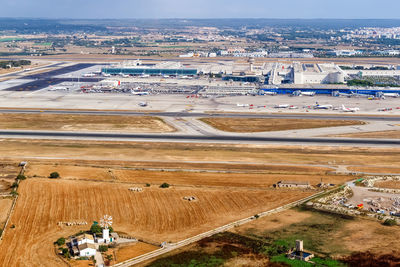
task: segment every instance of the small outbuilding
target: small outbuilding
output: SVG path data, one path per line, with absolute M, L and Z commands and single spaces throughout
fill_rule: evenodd
M 96 253 L 96 248 L 94 244 L 86 243 L 78 246 L 79 254 L 80 257 L 90 257 L 95 255 Z
M 308 261 L 314 257 L 314 254 L 307 252 L 304 251 L 303 246 L 303 240 L 296 240 L 296 247 L 293 249 L 289 250 L 288 254 L 287 255 L 289 259 L 295 260 Z
M 306 189 L 311 188 L 310 183 L 307 181 L 286 181 L 282 180 L 284 181 L 279 181 L 278 183 L 274 185 L 274 187 L 279 188 L 302 188 Z

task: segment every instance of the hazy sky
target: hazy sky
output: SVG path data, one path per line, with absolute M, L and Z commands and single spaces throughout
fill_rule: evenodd
M 54 18 L 389 18 L 395 18 L 400 19 L 400 0 L 272 0 L 156 0 L 0 0 L 0 17 L 31 17 Z

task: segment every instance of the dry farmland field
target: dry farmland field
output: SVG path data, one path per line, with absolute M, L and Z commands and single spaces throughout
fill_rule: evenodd
M 70 131 L 100 131 L 105 132 L 109 131 L 132 132 L 147 132 L 155 133 L 164 132 L 172 132 L 176 130 L 173 127 L 165 123 L 162 119 L 148 116 L 103 116 L 99 115 L 93 116 L 81 115 L 51 114 L 4 114 L 0 114 L 0 129 L 18 129 L 41 130 Z
M 367 132 L 348 134 L 336 135 L 336 137 L 340 137 L 357 138 L 373 138 L 392 139 L 400 139 L 400 131 L 394 130 L 390 131 L 381 131 Z
M 339 184 L 352 180 L 353 176 L 332 173 L 338 165 L 374 167 L 383 166 L 395 168 L 399 162 L 400 150 L 387 148 L 340 148 L 252 145 L 186 144 L 152 143 L 40 140 L 1 140 L 0 152 L 3 161 L 14 162 L 12 166 L 23 160 L 29 161 L 26 173 L 27 179 L 22 181 L 18 189 L 19 197 L 9 225 L 15 225 L 15 229 L 9 226 L 0 245 L 0 266 L 35 266 L 39 265 L 56 266 L 65 265 L 55 253 L 53 242 L 62 236 L 67 237 L 90 227 L 90 223 L 105 214 L 113 215 L 115 230 L 141 239 L 147 242 L 158 244 L 165 241 L 175 242 L 217 227 L 308 196 L 317 191 L 287 190 L 273 190 L 272 185 L 280 180 L 308 181 L 315 186 L 322 178 L 324 182 Z M 122 258 L 129 258 L 131 252 L 134 257 L 141 247 L 126 248 L 114 252 Z M 88 226 L 57 226 L 58 221 L 88 221 Z M 48 179 L 49 174 L 55 171 L 60 173 L 61 179 Z M 130 192 L 129 187 L 142 187 L 144 192 Z M 19 169 L 3 166 L 10 175 Z M 197 200 L 190 202 L 182 199 L 186 196 L 195 196 Z M 158 187 L 165 182 L 172 186 L 166 189 Z M 143 252 L 151 248 L 144 247 Z
M 111 214 L 114 219 L 113 229 L 141 238 L 155 242 L 176 241 L 192 236 L 219 226 L 296 200 L 308 196 L 311 192 L 295 191 L 248 190 L 211 189 L 176 187 L 165 189 L 154 187 L 146 188 L 142 193 L 135 193 L 128 191 L 130 184 L 65 180 L 55 180 L 39 178 L 29 178 L 22 182 L 19 188 L 20 196 L 10 222 L 16 228 L 8 229 L 0 246 L 0 266 L 28 266 L 37 265 L 57 266 L 63 263 L 55 254 L 52 243 L 61 236 L 68 236 L 85 229 L 89 226 L 57 227 L 57 221 L 83 220 L 90 222 L 99 218 L 104 214 Z M 191 202 L 182 200 L 183 196 L 196 196 L 199 201 Z
M 202 118 L 200 120 L 206 123 L 219 130 L 229 132 L 256 132 L 279 131 L 287 130 L 308 129 L 326 127 L 346 126 L 353 125 L 361 125 L 366 123 L 361 121 L 341 120 L 334 120 L 300 119 L 268 119 L 260 118 L 262 119 L 232 118 Z

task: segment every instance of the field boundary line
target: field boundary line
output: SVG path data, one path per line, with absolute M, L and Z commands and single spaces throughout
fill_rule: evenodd
M 0 236 L 0 242 L 2 242 L 3 238 L 7 228 L 9 222 L 11 218 L 13 212 L 15 208 L 18 197 L 19 197 L 18 194 L 14 197 L 12 205 L 8 213 L 6 221 L 3 229 Z M 20 174 L 24 174 L 25 169 L 25 165 L 24 167 L 23 165 L 19 173 Z M 19 179 L 15 179 L 17 180 L 17 184 L 19 187 L 20 181 Z M 14 191 L 17 192 L 17 189 Z M 10 192 L 10 196 L 12 196 L 11 194 Z
M 117 264 L 111 266 L 118 267 L 126 267 L 131 266 L 156 257 L 166 253 L 185 246 L 193 243 L 205 238 L 228 230 L 255 220 L 256 218 L 255 216 L 251 216 L 216 228 L 212 230 L 205 232 L 178 242 L 177 243 L 167 244 L 166 246 L 156 250 L 136 257 Z M 286 210 L 304 203 L 321 195 L 331 193 L 329 192 L 333 191 L 337 188 L 326 191 L 322 191 L 302 199 L 293 202 L 274 209 L 269 210 L 258 214 L 259 218 L 264 217 Z

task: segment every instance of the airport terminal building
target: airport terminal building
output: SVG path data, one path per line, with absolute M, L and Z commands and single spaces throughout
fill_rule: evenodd
M 149 65 L 142 65 L 140 61 L 136 61 L 132 62 L 124 63 L 120 65 L 102 68 L 101 72 L 105 74 L 116 75 L 120 75 L 118 74 L 137 76 L 141 75 L 160 76 L 166 75 L 171 76 L 194 76 L 198 74 L 198 70 L 193 68 L 186 68 L 181 64 L 177 62 L 164 62 L 159 64 Z

